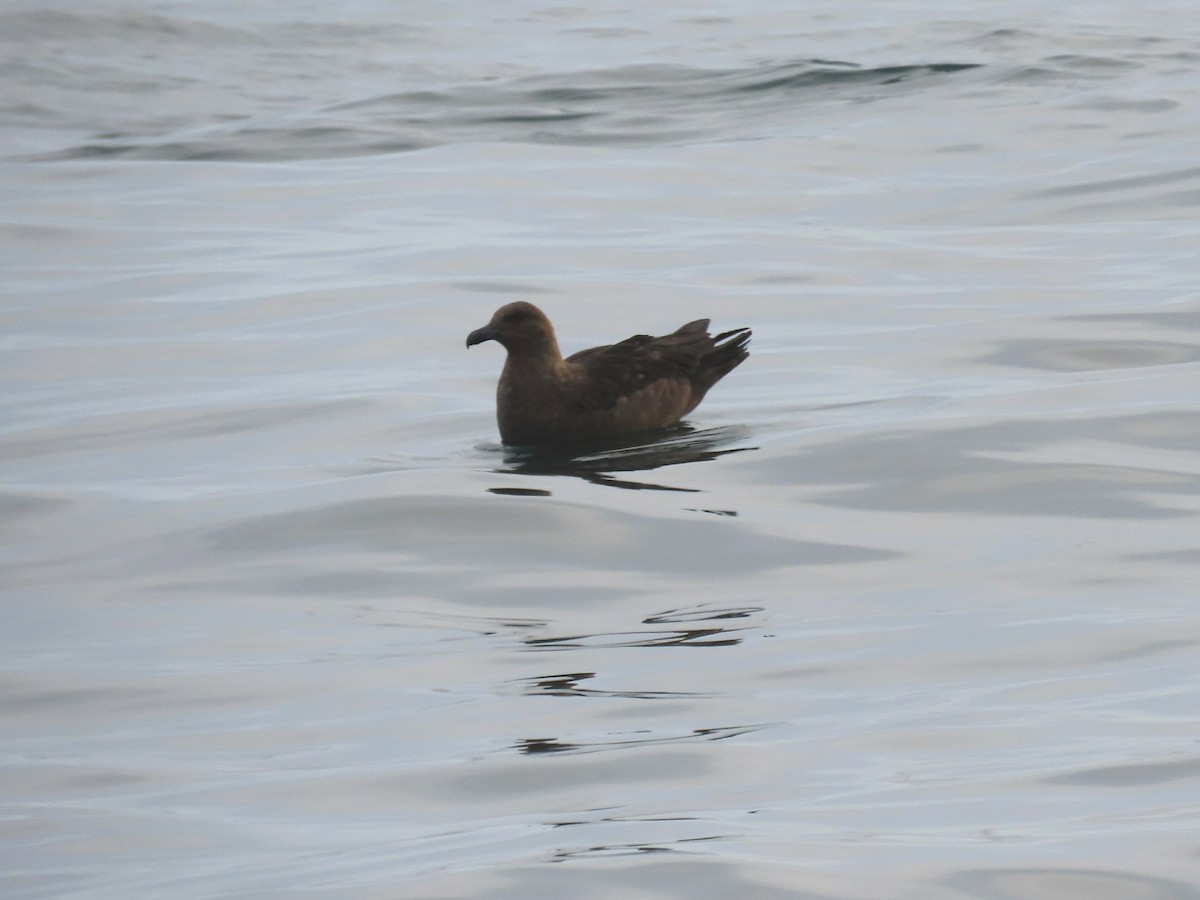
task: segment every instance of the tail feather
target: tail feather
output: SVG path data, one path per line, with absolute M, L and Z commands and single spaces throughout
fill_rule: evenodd
M 749 353 L 747 346 L 752 333 L 749 328 L 739 328 L 721 333 L 713 338 L 714 347 L 701 358 L 695 380 L 701 396 L 718 381 L 748 358 Z

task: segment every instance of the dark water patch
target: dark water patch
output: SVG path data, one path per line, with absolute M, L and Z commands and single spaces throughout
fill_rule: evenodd
M 709 693 L 674 691 L 613 690 L 581 686 L 586 682 L 596 678 L 596 672 L 576 672 L 560 674 L 539 676 L 520 679 L 514 682 L 520 689 L 521 693 L 531 696 L 544 696 L 590 698 L 608 698 L 650 700 L 672 700 L 711 697 L 715 695 Z
M 1072 80 L 1073 76 L 1058 69 L 1048 66 L 1027 65 L 1021 66 L 997 69 L 991 80 L 994 84 L 1028 86 L 1053 85 Z
M 1030 192 L 1019 199 L 1039 201 L 1049 200 L 1075 200 L 1074 204 L 1061 206 L 1053 211 L 1056 218 L 1076 218 L 1088 221 L 1130 221 L 1147 218 L 1181 218 L 1189 223 L 1200 204 L 1200 169 L 1184 168 L 1151 173 L 1071 183 Z M 1127 111 L 1107 106 L 1105 98 L 1088 98 L 1077 104 L 1107 114 Z M 1155 112 L 1173 107 L 1173 103 L 1163 105 L 1155 101 L 1137 101 L 1140 108 L 1135 112 Z
M 1131 763 L 1126 766 L 1102 766 L 1061 775 L 1053 775 L 1043 780 L 1045 785 L 1092 785 L 1102 787 L 1138 787 L 1144 785 L 1164 785 L 1176 781 L 1193 781 L 1200 778 L 1200 757 L 1190 757 L 1183 760 L 1171 760 L 1167 762 L 1149 762 Z
M 547 858 L 555 861 L 583 855 L 582 865 L 547 865 L 539 859 L 536 864 L 492 866 L 446 876 L 422 884 L 419 895 L 455 898 L 489 897 L 493 900 L 527 900 L 532 897 L 570 897 L 574 900 L 609 900 L 613 897 L 693 898 L 699 900 L 721 897 L 749 897 L 758 900 L 844 900 L 852 896 L 898 896 L 891 886 L 871 886 L 856 894 L 846 892 L 847 875 L 837 873 L 837 887 L 829 887 L 829 879 L 821 874 L 807 877 L 792 855 L 784 865 L 760 858 L 731 862 L 692 850 L 684 859 L 672 854 L 625 854 L 619 865 L 587 860 L 587 855 L 614 844 L 597 840 L 593 822 L 582 823 L 593 827 L 579 837 L 580 847 L 559 849 Z M 691 837 L 655 842 L 650 846 L 691 848 Z M 683 771 L 703 778 L 690 764 Z M 621 846 L 647 846 L 622 842 Z M 923 896 L 934 896 L 932 887 Z M 854 883 L 861 884 L 862 878 L 856 877 Z
M 206 135 L 188 139 L 166 140 L 150 137 L 138 142 L 121 141 L 88 143 L 56 153 L 37 156 L 35 161 L 125 159 L 132 160 L 238 162 L 291 161 L 400 153 L 432 146 L 429 141 L 372 137 L 364 128 L 317 126 L 274 128 L 260 127 L 237 129 L 233 135 Z
M 733 88 L 743 93 L 800 89 L 830 86 L 842 86 L 858 84 L 881 85 L 894 85 L 934 74 L 950 74 L 981 67 L 977 64 L 961 64 L 955 63 L 861 68 L 851 63 L 829 63 L 825 62 L 805 71 L 794 71 L 794 66 L 790 65 Z
M 1068 84 L 1118 79 L 1144 67 L 1143 63 L 1124 56 L 1073 54 L 1055 54 L 1027 63 L 995 68 L 990 78 L 993 83 L 1024 85 Z M 986 36 L 982 39 L 982 46 L 989 46 L 991 40 Z M 1028 36 L 1017 39 L 1026 40 Z
M 19 532 L 18 525 L 25 519 L 61 514 L 75 502 L 62 497 L 34 495 L 17 493 L 0 493 L 0 532 L 11 531 L 15 538 Z
M 1048 371 L 1067 372 L 1090 372 L 1184 364 L 1200 360 L 1200 346 L 1178 342 L 1146 341 L 1089 340 L 1085 341 L 1023 339 L 1006 341 L 998 349 L 978 358 L 978 362 Z
M 506 82 L 480 82 L 442 89 L 394 92 L 311 110 L 296 111 L 268 120 L 260 118 L 164 134 L 145 127 L 139 140 L 95 138 L 64 150 L 31 158 L 50 160 L 114 158 L 174 160 L 270 161 L 395 153 L 448 144 L 494 142 L 604 146 L 652 146 L 749 138 L 806 123 L 805 107 L 815 103 L 881 100 L 901 92 L 939 84 L 946 78 L 978 66 L 972 63 L 930 63 L 866 68 L 849 62 L 803 60 L 781 64 L 720 71 L 661 65 L 529 77 Z
M 1142 561 L 1161 562 L 1187 566 L 1200 566 L 1200 546 L 1196 548 L 1172 551 L 1166 551 L 1149 553 L 1129 554 L 1123 558 L 1129 561 L 1136 562 Z
M 962 41 L 964 45 L 989 48 L 1010 46 L 1014 44 L 1027 45 L 1038 39 L 1037 33 L 1012 27 L 995 29 Z
M 1046 868 L 967 869 L 946 877 L 943 884 L 957 895 L 984 900 L 1062 900 L 1080 898 L 1091 900 L 1198 900 L 1200 893 L 1192 885 L 1179 881 L 1147 875 L 1097 869 Z
M 1060 68 L 1074 71 L 1107 73 L 1111 71 L 1126 70 L 1141 68 L 1141 64 L 1128 59 L 1123 59 L 1107 56 L 1099 56 L 1072 54 L 1060 54 L 1051 56 L 1045 58 L 1045 62 Z
M 717 841 L 725 841 L 730 839 L 730 835 L 718 834 L 708 836 L 677 839 L 669 844 L 659 844 L 639 842 L 629 843 L 603 844 L 568 850 L 559 850 L 552 855 L 551 862 L 560 862 L 591 859 L 609 859 L 615 857 L 646 856 L 652 854 L 678 854 L 688 856 L 693 855 L 696 851 L 687 849 L 687 845 Z M 655 821 L 693 821 L 688 818 L 664 818 Z
M 147 40 L 202 44 L 214 42 L 226 47 L 230 41 L 253 41 L 249 33 L 230 26 L 213 24 L 180 17 L 129 9 L 98 10 L 31 9 L 0 11 L 0 43 L 22 44 L 104 40 L 129 41 Z
M 1045 189 L 1029 193 L 1024 197 L 1033 199 L 1042 198 L 1069 197 L 1128 192 L 1140 192 L 1167 187 L 1177 192 L 1184 186 L 1195 185 L 1200 188 L 1200 168 L 1193 167 L 1183 169 L 1084 182 L 1077 182 Z
M 689 493 L 697 493 L 701 489 L 693 488 L 672 486 L 659 483 L 637 480 L 618 478 L 606 473 L 593 473 L 586 478 L 594 484 L 628 490 L 641 490 Z
M 1087 109 L 1106 112 L 1131 112 L 1152 114 L 1171 111 L 1179 107 L 1181 103 L 1165 98 L 1157 98 L 1133 100 L 1126 98 L 1102 96 L 1087 99 L 1073 105 L 1074 108 Z
M 763 607 L 753 607 L 718 609 L 710 609 L 706 607 L 695 609 L 672 610 L 649 617 L 644 620 L 646 624 L 659 624 L 746 618 L 764 611 Z
M 1163 656 L 1175 657 L 1180 650 L 1187 651 L 1186 655 L 1191 656 L 1195 654 L 1197 640 L 1181 639 L 1162 639 L 1153 641 L 1131 642 L 1122 646 L 1117 650 L 1094 656 L 1095 661 L 1102 664 L 1131 661 Z
M 74 717 L 84 711 L 91 715 L 113 715 L 132 710 L 147 710 L 166 705 L 165 699 L 170 692 L 165 688 L 102 688 L 84 687 L 68 689 L 39 689 L 19 682 L 7 681 L 3 684 L 5 690 L 0 696 L 0 710 L 10 717 L 38 715 Z
M 652 632 L 637 632 L 576 635 L 557 637 L 529 638 L 525 642 L 531 650 L 575 650 L 587 648 L 682 647 L 712 648 L 737 646 L 744 640 L 735 634 L 739 629 L 711 628 L 697 628 Z
M 7 441 L 0 448 L 0 460 L 39 459 L 49 454 L 75 453 L 118 448 L 133 444 L 184 443 L 205 439 L 220 438 L 247 432 L 271 431 L 288 424 L 308 424 L 370 407 L 369 401 L 357 399 L 337 400 L 307 404 L 263 404 L 215 410 L 185 407 L 179 410 L 157 408 L 152 410 L 97 414 L 82 424 L 54 425 L 28 430 L 21 437 Z
M 795 540 L 756 532 L 734 521 L 714 518 L 659 518 L 536 498 L 488 496 L 477 500 L 453 496 L 402 496 L 355 500 L 250 518 L 206 532 L 204 549 L 168 546 L 160 549 L 179 565 L 191 553 L 208 560 L 204 578 L 232 591 L 249 591 L 263 596 L 309 594 L 392 597 L 427 592 L 456 601 L 487 605 L 543 602 L 554 607 L 579 602 L 579 588 L 612 585 L 615 578 L 632 585 L 674 577 L 737 581 L 747 574 L 794 566 L 859 564 L 893 558 L 895 554 L 875 548 Z M 702 627 L 658 629 L 603 639 L 611 643 L 723 640 L 710 624 Z M 517 585 L 496 584 L 496 572 L 522 572 Z M 532 648 L 543 635 L 530 635 L 523 644 Z M 569 575 L 572 588 L 559 585 L 558 579 Z M 683 632 L 710 631 L 687 639 Z M 556 642 L 578 642 L 579 635 Z
M 561 741 L 551 738 L 526 738 L 518 741 L 513 747 L 525 755 L 534 755 L 552 753 L 574 752 L 580 749 L 580 745 Z
M 1014 420 L 940 431 L 903 430 L 859 437 L 852 443 L 844 442 L 742 463 L 759 479 L 800 486 L 805 494 L 831 506 L 898 511 L 949 512 L 970 515 L 1044 516 L 1155 520 L 1191 517 L 1190 498 L 1200 495 L 1200 477 L 1187 472 L 1155 469 L 1141 462 L 1140 446 L 1193 451 L 1200 438 L 1200 414 L 1186 412 L 1071 420 Z M 1090 451 L 1077 462 L 1045 462 L 1003 457 L 1011 455 L 1028 456 L 1048 447 L 1061 448 L 1075 441 L 1112 447 L 1111 457 L 1127 460 L 1126 465 L 1097 465 Z M 1178 509 L 1170 504 L 1174 497 L 1188 498 Z
M 1200 309 L 1171 310 L 1121 313 L 1088 314 L 1062 317 L 1061 321 L 1097 322 L 1138 325 L 1148 325 L 1169 332 L 1179 330 L 1200 331 Z
M 528 755 L 547 753 L 588 753 L 639 748 L 702 741 L 715 741 L 724 740 L 763 730 L 770 726 L 763 724 L 694 729 L 689 734 L 661 736 L 650 732 L 641 734 L 637 737 L 627 737 L 615 734 L 610 740 L 585 742 L 571 742 L 552 737 L 544 737 L 519 739 L 512 748 Z

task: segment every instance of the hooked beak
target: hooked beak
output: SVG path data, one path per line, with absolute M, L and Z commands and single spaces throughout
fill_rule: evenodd
M 495 331 L 490 324 L 473 331 L 467 336 L 466 343 L 466 348 L 488 341 L 495 339 Z

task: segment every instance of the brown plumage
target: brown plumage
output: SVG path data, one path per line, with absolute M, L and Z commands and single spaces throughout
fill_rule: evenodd
M 467 347 L 494 339 L 507 349 L 507 358 L 497 388 L 497 418 L 502 441 L 516 445 L 567 445 L 601 440 L 628 433 L 673 425 L 695 408 L 714 384 L 747 358 L 750 330 L 742 327 L 712 337 L 708 334 L 709 319 L 695 320 L 664 336 L 635 335 L 619 343 L 587 349 L 563 359 L 550 320 L 534 305 L 520 300 L 498 308 L 488 325 L 474 331 L 466 339 Z

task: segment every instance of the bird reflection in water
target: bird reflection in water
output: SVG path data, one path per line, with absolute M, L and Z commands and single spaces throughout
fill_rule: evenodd
M 704 462 L 727 455 L 759 449 L 751 446 L 728 446 L 748 438 L 749 430 L 741 427 L 724 427 L 700 430 L 687 425 L 641 434 L 623 442 L 599 444 L 570 448 L 504 448 L 504 465 L 494 470 L 498 473 L 540 476 L 569 476 L 581 478 L 596 484 L 626 489 L 686 492 L 700 492 L 695 488 L 679 487 L 643 480 L 633 480 L 616 477 L 611 473 L 640 472 L 688 463 Z M 529 488 L 502 487 L 488 489 L 492 493 L 523 496 L 549 496 L 549 491 Z M 728 515 L 729 511 L 712 511 Z
M 529 696 L 586 697 L 596 697 L 634 699 L 668 699 L 710 697 L 716 695 L 695 692 L 631 690 L 608 690 L 592 687 L 583 687 L 582 682 L 595 678 L 597 673 L 589 672 L 538 676 L 518 680 L 514 683 L 521 687 L 523 693 Z
M 586 742 L 568 742 L 555 737 L 520 738 L 512 745 L 513 749 L 527 755 L 555 753 L 586 753 L 657 745 L 724 740 L 771 728 L 773 723 L 756 723 L 747 725 L 693 729 L 689 732 L 675 735 L 659 734 L 649 729 L 637 732 L 613 733 L 610 740 Z
M 700 607 L 672 610 L 642 620 L 642 625 L 653 626 L 671 625 L 692 627 L 659 628 L 653 627 L 636 631 L 570 635 L 545 637 L 526 636 L 521 639 L 528 649 L 538 651 L 572 650 L 584 648 L 673 647 L 692 647 L 707 648 L 735 646 L 743 642 L 742 632 L 750 630 L 752 626 L 739 620 L 751 619 L 763 610 L 757 606 L 720 608 Z M 721 622 L 721 625 L 698 625 L 703 622 Z M 570 677 L 577 680 L 584 676 L 578 674 Z M 572 685 L 578 694 L 577 685 L 572 681 Z

